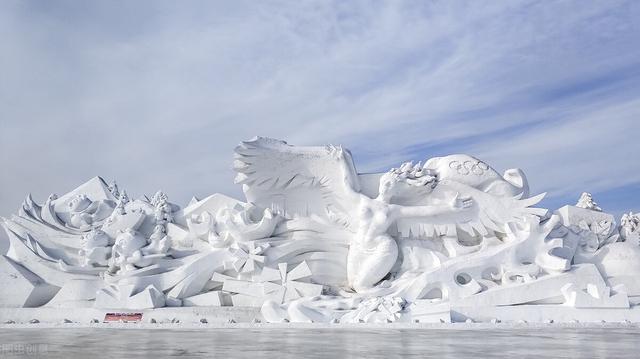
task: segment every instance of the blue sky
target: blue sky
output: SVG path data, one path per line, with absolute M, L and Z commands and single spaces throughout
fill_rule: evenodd
M 544 203 L 549 209 L 575 202 L 582 191 L 590 191 L 605 210 L 619 214 L 626 210 L 640 211 L 640 2 L 634 1 L 183 1 L 48 1 L 4 0 L 0 4 L 0 216 L 14 212 L 28 192 L 42 202 L 50 192 L 64 193 L 96 175 L 115 180 L 135 196 L 163 189 L 178 204 L 219 191 L 241 198 L 241 190 L 232 183 L 231 151 L 239 141 L 258 135 L 280 138 L 299 145 L 342 144 L 352 150 L 359 172 L 385 170 L 407 159 L 420 160 L 444 154 L 464 152 L 478 156 L 500 170 L 518 166 L 526 171 L 534 192 L 550 192 Z

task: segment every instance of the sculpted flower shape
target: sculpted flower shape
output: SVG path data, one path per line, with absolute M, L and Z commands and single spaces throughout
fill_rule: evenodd
M 265 295 L 271 297 L 274 301 L 282 303 L 301 298 L 302 297 L 311 297 L 321 295 L 323 287 L 321 285 L 299 281 L 303 279 L 310 277 L 312 273 L 306 261 L 304 261 L 289 271 L 287 263 L 279 263 L 277 271 L 275 268 L 264 267 L 260 275 L 255 277 L 253 281 L 264 282 L 264 289 Z
M 264 265 L 265 259 L 263 255 L 265 251 L 269 246 L 269 244 L 256 245 L 255 241 L 250 241 L 248 242 L 236 242 L 231 249 L 231 252 L 234 259 L 226 264 L 225 267 L 234 269 L 239 273 L 249 274 L 253 273 Z

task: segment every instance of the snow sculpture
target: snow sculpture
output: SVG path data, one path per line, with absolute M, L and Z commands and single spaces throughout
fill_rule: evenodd
M 244 143 L 237 148 L 235 168 L 239 172 L 235 182 L 243 184 L 246 192 L 259 192 L 261 188 L 270 188 L 268 198 L 256 198 L 261 202 L 273 202 L 277 198 L 284 200 L 285 205 L 279 210 L 285 214 L 299 213 L 299 209 L 289 203 L 304 203 L 307 196 L 319 197 L 320 214 L 324 212 L 331 218 L 339 220 L 353 236 L 349 243 L 349 252 L 347 262 L 348 285 L 356 291 L 363 291 L 377 283 L 387 275 L 396 262 L 398 255 L 396 240 L 387 234 L 389 227 L 399 221 L 407 227 L 409 221 L 415 227 L 428 227 L 429 232 L 438 231 L 442 234 L 453 233 L 457 224 L 470 233 L 479 228 L 481 232 L 497 229 L 529 213 L 542 213 L 527 207 L 538 202 L 542 196 L 526 200 L 514 199 L 509 190 L 524 192 L 524 188 L 516 188 L 482 162 L 469 156 L 459 155 L 433 159 L 424 165 L 407 163 L 398 168 L 394 168 L 380 177 L 378 195 L 373 199 L 361 193 L 359 180 L 349 153 L 339 147 L 329 146 L 325 148 L 301 148 L 290 146 L 283 142 L 269 139 L 258 139 Z M 476 188 L 481 186 L 489 189 L 486 193 Z M 306 188 L 300 196 L 300 187 Z
M 112 245 L 110 239 L 103 231 L 94 228 L 87 234 L 82 237 L 82 247 L 79 251 L 78 254 L 84 258 L 83 266 L 106 266 L 108 263 L 109 257 L 112 251 L 110 245 Z
M 595 211 L 597 211 L 601 212 L 602 210 L 592 198 L 592 194 L 585 192 L 583 192 L 580 197 L 576 205 L 576 207 L 583 208 Z
M 623 214 L 621 221 L 621 225 L 620 234 L 623 240 L 631 241 L 635 241 L 639 246 L 640 236 L 640 215 L 631 212 L 627 214 Z
M 114 181 L 108 185 L 98 176 L 62 197 L 51 195 L 41 207 L 28 195 L 17 214 L 2 221 L 10 242 L 0 278 L 4 285 L 22 289 L 0 293 L 0 305 L 12 307 L 91 307 L 99 309 L 135 309 L 190 306 L 220 306 L 259 307 L 266 321 L 369 323 L 431 321 L 435 322 L 509 320 L 608 320 L 613 314 L 640 322 L 640 310 L 634 309 L 640 298 L 640 220 L 632 212 L 623 216 L 618 227 L 614 218 L 598 207 L 590 194 L 584 192 L 576 206 L 565 206 L 553 212 L 534 207 L 545 195 L 529 196 L 529 184 L 522 170 L 512 168 L 500 174 L 483 161 L 463 154 L 428 159 L 423 163 L 405 163 L 384 173 L 358 174 L 349 151 L 338 146 L 302 147 L 260 137 L 241 143 L 235 150 L 236 183 L 241 184 L 247 203 L 219 194 L 191 201 L 184 209 L 170 202 L 164 191 L 132 200 Z

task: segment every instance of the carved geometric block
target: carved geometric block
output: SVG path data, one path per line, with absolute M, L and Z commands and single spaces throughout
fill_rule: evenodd
M 229 304 L 225 299 L 229 295 L 220 291 L 211 291 L 201 294 L 200 294 L 183 299 L 183 306 L 224 306 Z
M 36 275 L 11 259 L 3 255 L 0 258 L 0 288 L 3 288 L 0 292 L 0 307 L 37 307 L 45 304 L 53 298 L 60 288 L 46 283 Z
M 96 308 L 138 309 L 145 309 L 165 307 L 165 298 L 164 294 L 152 285 L 147 286 L 144 290 L 136 294 L 132 295 L 134 286 L 130 285 L 112 285 L 99 290 L 96 296 L 96 300 L 94 306 Z

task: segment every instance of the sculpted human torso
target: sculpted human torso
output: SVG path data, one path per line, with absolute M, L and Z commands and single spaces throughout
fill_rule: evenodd
M 358 212 L 356 235 L 350 245 L 347 261 L 347 273 L 350 286 L 357 291 L 361 291 L 374 285 L 387 274 L 397 259 L 398 247 L 394 239 L 386 233 L 393 221 L 388 204 L 361 195 Z
M 372 199 L 362 195 L 358 210 L 358 223 L 356 236 L 362 240 L 360 241 L 364 244 L 374 241 L 376 237 L 385 232 L 391 224 L 393 220 L 390 211 L 389 205 L 383 202 Z

